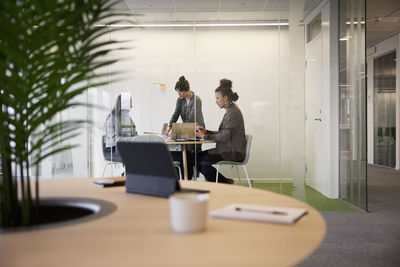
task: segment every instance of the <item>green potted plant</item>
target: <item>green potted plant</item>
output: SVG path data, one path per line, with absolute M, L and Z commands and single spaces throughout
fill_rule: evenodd
M 45 158 L 72 147 L 63 145 L 65 140 L 78 134 L 81 126 L 88 121 L 82 120 L 74 120 L 52 123 L 52 118 L 60 112 L 76 105 L 85 105 L 74 100 L 89 87 L 100 86 L 109 82 L 108 66 L 117 61 L 105 56 L 115 49 L 122 49 L 117 41 L 109 40 L 108 33 L 122 29 L 104 26 L 105 20 L 109 25 L 121 22 L 121 15 L 113 12 L 112 8 L 118 1 L 94 0 L 3 0 L 0 3 L 0 148 L 1 163 L 0 184 L 0 227 L 9 227 L 36 224 L 40 216 L 39 211 L 40 202 L 38 173 L 31 173 L 34 169 L 38 170 L 39 163 Z

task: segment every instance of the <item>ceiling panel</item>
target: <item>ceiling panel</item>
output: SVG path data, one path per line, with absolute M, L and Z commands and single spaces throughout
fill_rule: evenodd
M 165 22 L 188 21 L 248 21 L 285 19 L 288 15 L 288 6 L 289 0 L 199 0 L 124 0 L 115 8 L 120 11 L 144 15 L 136 18 L 137 22 Z
M 399 9 L 395 11 L 389 16 L 391 17 L 395 17 L 400 18 L 400 9 Z
M 194 2 L 194 4 L 192 3 L 192 6 L 194 6 L 194 10 L 199 11 L 215 11 L 219 9 L 219 1 L 209 0 L 200 0 L 196 1 L 190 1 L 188 2 Z M 187 0 L 178 0 L 184 2 Z M 174 1 L 177 3 L 178 3 L 176 0 Z M 179 6 L 180 8 L 180 5 Z
M 126 2 L 137 12 L 141 11 L 154 12 L 173 12 L 174 10 L 172 3 L 172 1 L 154 0 L 144 0 L 146 1 L 141 0 L 137 1 L 138 0 L 125 0 L 122 2 Z
M 221 1 L 221 8 L 224 10 L 237 10 L 235 11 L 244 10 L 248 10 L 252 11 L 257 10 L 261 10 L 264 5 L 264 3 L 267 1 L 263 0 L 234 0 L 230 1 Z
M 175 13 L 169 12 L 171 13 L 163 12 L 154 12 L 150 13 L 147 13 L 142 16 L 136 17 L 137 21 L 141 23 L 154 22 L 167 22 L 176 21 L 176 18 Z
M 398 0 L 372 0 L 367 3 L 367 18 L 380 17 L 390 16 L 392 12 L 400 9 L 400 1 Z
M 278 11 L 280 10 L 287 11 L 289 6 L 289 0 L 221 0 L 221 2 L 218 0 L 173 0 L 175 1 L 167 0 L 124 0 L 118 4 L 116 9 L 121 10 L 126 10 L 128 4 L 136 12 L 174 12 L 176 7 L 176 12 L 214 12 L 235 11 L 239 12 L 246 11 Z M 175 8 L 173 7 L 175 2 Z
M 265 10 L 278 11 L 288 11 L 289 9 L 289 1 L 287 0 L 270 0 L 266 6 Z
M 367 47 L 371 47 L 396 34 L 400 32 L 400 0 L 367 0 L 366 13 L 367 14 L 366 21 L 367 21 L 366 28 L 366 42 Z
M 247 21 L 288 19 L 289 0 L 188 0 L 123 0 L 116 8 L 121 11 L 139 13 L 144 15 L 136 18 L 139 22 L 164 22 L 187 21 Z M 366 0 L 367 26 L 366 25 L 367 34 L 367 47 L 372 46 L 395 34 L 400 32 L 400 0 Z M 304 6 L 305 14 L 315 8 L 323 0 L 304 0 Z

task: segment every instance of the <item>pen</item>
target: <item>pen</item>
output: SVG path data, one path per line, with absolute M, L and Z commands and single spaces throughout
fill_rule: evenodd
M 276 211 L 265 211 L 261 210 L 249 209 L 237 207 L 235 209 L 236 211 L 240 211 L 254 212 L 261 213 L 267 213 L 277 215 L 287 215 L 287 213 L 286 212 Z

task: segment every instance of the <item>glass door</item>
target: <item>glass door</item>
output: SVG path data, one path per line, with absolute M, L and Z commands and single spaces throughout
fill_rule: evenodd
M 394 168 L 396 163 L 396 92 L 396 51 L 393 52 L 375 59 L 374 60 L 374 164 Z

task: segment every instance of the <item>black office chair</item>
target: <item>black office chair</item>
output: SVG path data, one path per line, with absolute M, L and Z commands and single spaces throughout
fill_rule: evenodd
M 163 138 L 157 135 L 138 135 L 133 138 L 133 142 L 154 142 L 163 143 L 165 142 Z M 174 167 L 176 167 L 178 170 L 180 180 L 182 180 L 182 172 L 181 168 L 180 163 L 179 161 L 173 161 Z

